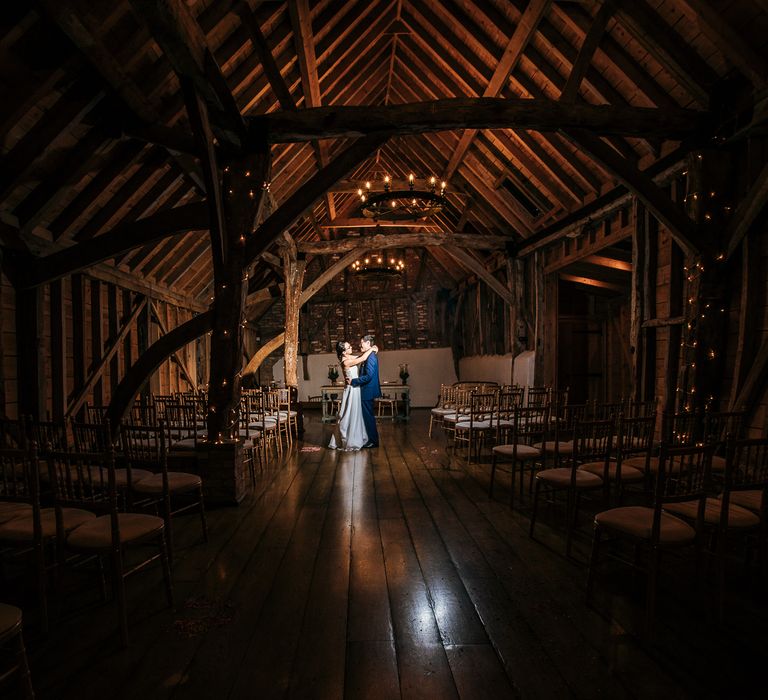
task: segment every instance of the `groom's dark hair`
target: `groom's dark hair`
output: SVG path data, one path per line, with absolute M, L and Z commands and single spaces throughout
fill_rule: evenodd
M 368 334 L 363 336 L 362 336 L 361 340 L 374 344 L 375 336 Z

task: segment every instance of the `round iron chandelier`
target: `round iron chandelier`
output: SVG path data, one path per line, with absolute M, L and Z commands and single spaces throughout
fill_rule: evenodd
M 446 203 L 445 194 L 447 183 L 441 181 L 438 193 L 436 177 L 431 177 L 424 189 L 416 189 L 414 175 L 410 174 L 408 180 L 408 189 L 392 189 L 389 175 L 385 176 L 383 182 L 383 190 L 373 190 L 370 180 L 365 183 L 365 188 L 360 188 L 357 193 L 360 198 L 360 210 L 363 216 L 378 221 L 415 221 L 430 217 L 442 211 Z
M 364 275 L 374 277 L 383 277 L 403 274 L 405 270 L 405 265 L 404 260 L 393 255 L 387 256 L 384 251 L 367 253 L 359 259 L 353 262 L 349 269 L 351 273 L 358 275 Z

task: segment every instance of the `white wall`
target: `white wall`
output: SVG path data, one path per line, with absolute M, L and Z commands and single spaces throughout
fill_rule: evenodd
M 392 351 L 383 351 L 379 352 L 380 380 L 400 383 L 399 374 L 399 364 L 408 363 L 411 407 L 431 407 L 437 403 L 441 384 L 451 384 L 457 381 L 451 348 L 435 348 Z M 320 386 L 330 383 L 327 377 L 329 363 L 339 366 L 335 353 L 310 355 L 305 359 L 309 378 L 304 380 L 303 371 L 303 358 L 299 356 L 299 399 L 305 401 L 311 396 L 320 395 Z M 283 385 L 284 377 L 284 360 L 280 359 L 273 365 L 273 377 L 278 384 Z
M 486 355 L 461 358 L 459 362 L 460 381 L 494 381 L 500 385 L 512 383 L 513 373 L 513 357 L 511 353 L 504 355 Z

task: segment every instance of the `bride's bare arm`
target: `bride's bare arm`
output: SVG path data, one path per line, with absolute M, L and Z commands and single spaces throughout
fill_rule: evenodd
M 366 360 L 373 350 L 373 348 L 371 348 L 355 358 L 354 356 L 349 356 L 345 358 L 343 363 L 345 368 L 360 364 Z

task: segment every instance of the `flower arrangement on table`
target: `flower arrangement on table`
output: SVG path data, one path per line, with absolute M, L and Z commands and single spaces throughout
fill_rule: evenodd
M 331 364 L 328 370 L 328 378 L 334 385 L 339 376 L 338 370 L 335 365 Z
M 408 377 L 410 376 L 408 370 L 408 363 L 404 363 L 399 365 L 399 376 L 403 383 L 403 384 L 407 384 Z

